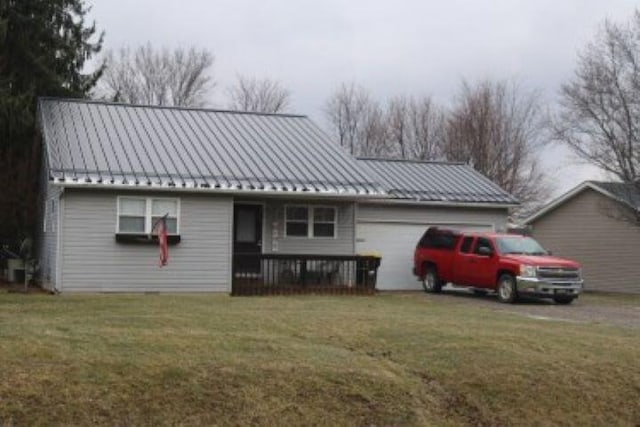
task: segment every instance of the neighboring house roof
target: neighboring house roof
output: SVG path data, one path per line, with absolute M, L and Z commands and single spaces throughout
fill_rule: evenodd
M 590 181 L 585 181 L 549 203 L 529 217 L 524 220 L 523 224 L 529 224 L 535 221 L 571 199 L 577 195 L 588 189 L 595 191 L 611 199 L 624 204 L 635 210 L 640 210 L 640 191 L 636 185 L 618 182 Z
M 45 143 L 50 180 L 65 185 L 153 187 L 229 190 L 358 195 L 383 195 L 383 190 L 358 164 L 356 160 L 335 144 L 306 116 L 278 114 L 265 114 L 199 109 L 132 105 L 82 100 L 43 98 L 39 102 L 39 119 Z
M 611 194 L 620 201 L 636 209 L 640 209 L 640 185 L 635 185 L 627 183 L 617 182 L 611 182 L 591 181 L 592 184 Z
M 518 205 L 518 200 L 487 178 L 468 165 L 461 163 L 433 162 L 404 160 L 395 160 L 364 158 L 359 158 L 359 163 L 368 167 L 389 194 L 397 198 L 423 202 L 470 203 L 479 203 Z

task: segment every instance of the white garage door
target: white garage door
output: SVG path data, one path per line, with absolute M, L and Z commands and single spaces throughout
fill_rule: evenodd
M 357 224 L 356 237 L 356 245 L 357 253 L 365 253 L 376 252 L 382 255 L 382 262 L 378 271 L 377 290 L 418 290 L 422 287 L 412 272 L 413 264 L 413 256 L 416 244 L 429 225 L 404 223 L 384 223 L 365 222 Z M 493 230 L 493 225 L 437 224 L 439 228 L 480 231 L 489 231 Z

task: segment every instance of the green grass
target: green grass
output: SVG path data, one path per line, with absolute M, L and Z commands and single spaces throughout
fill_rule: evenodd
M 205 295 L 121 295 L 59 296 L 0 294 L 0 424 L 128 424 L 171 424 L 456 425 L 465 424 L 498 425 L 512 424 L 633 425 L 640 422 L 640 329 L 534 320 L 483 308 L 437 301 L 421 295 L 385 295 L 373 297 L 267 297 L 239 298 Z

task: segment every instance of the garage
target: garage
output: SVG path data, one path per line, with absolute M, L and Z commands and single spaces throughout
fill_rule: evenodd
M 378 272 L 377 289 L 382 290 L 419 290 L 423 287 L 412 274 L 414 249 L 418 241 L 429 226 L 467 231 L 506 231 L 510 209 L 518 205 L 518 200 L 468 165 L 460 163 L 404 160 L 359 159 L 359 163 L 371 173 L 391 197 L 358 203 L 355 218 L 355 249 L 358 254 L 377 252 L 383 258 Z
M 412 273 L 413 263 L 413 255 L 416 244 L 426 229 L 431 225 L 437 226 L 441 228 L 447 228 L 470 231 L 493 231 L 493 224 L 426 224 L 421 224 L 397 222 L 363 222 L 357 224 L 356 235 L 356 245 L 357 253 L 369 253 L 374 252 L 382 255 L 382 263 L 378 271 L 377 288 L 381 290 L 421 290 L 421 284 Z

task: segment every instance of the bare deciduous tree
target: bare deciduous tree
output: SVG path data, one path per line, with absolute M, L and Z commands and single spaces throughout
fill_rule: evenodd
M 392 155 L 388 141 L 388 131 L 385 119 L 385 114 L 379 103 L 369 100 L 365 106 L 361 125 L 359 127 L 356 137 L 356 154 L 360 156 L 380 158 Z
M 368 91 L 354 84 L 343 84 L 329 100 L 326 107 L 327 117 L 333 131 L 341 145 L 355 155 L 418 160 L 448 160 L 468 163 L 502 187 L 516 196 L 523 202 L 522 212 L 545 200 L 550 191 L 538 166 L 537 150 L 541 147 L 541 114 L 536 94 L 520 91 L 517 86 L 501 82 L 484 82 L 474 86 L 464 83 L 459 97 L 452 110 L 448 112 L 436 105 L 429 96 L 418 97 L 400 96 L 392 98 L 384 109 L 371 97 Z
M 513 83 L 484 81 L 474 86 L 464 83 L 460 94 L 447 120 L 445 157 L 449 160 L 466 162 L 506 190 L 520 199 L 525 210 L 547 198 L 549 189 L 539 169 L 537 152 L 541 146 L 541 128 L 542 124 L 538 98 L 535 93 L 522 91 Z
M 582 158 L 628 184 L 640 193 L 640 11 L 636 11 L 632 19 L 628 22 L 623 24 L 606 21 L 598 36 L 580 53 L 577 69 L 573 78 L 562 87 L 560 110 L 554 122 L 555 137 L 567 145 Z
M 341 146 L 346 148 L 353 155 L 361 154 L 359 141 L 361 136 L 368 134 L 362 132 L 366 119 L 367 115 L 370 111 L 371 98 L 367 90 L 353 83 L 348 84 L 343 83 L 327 102 L 325 109 L 325 114 L 333 132 L 337 138 Z M 373 138 L 367 139 L 371 143 Z M 371 123 L 367 126 L 371 127 Z
M 441 159 L 443 154 L 445 115 L 443 109 L 434 104 L 430 97 L 425 97 L 411 103 L 410 114 L 409 120 L 411 132 L 409 150 L 409 157 L 420 160 L 436 160 Z
M 405 97 L 394 97 L 389 104 L 387 115 L 387 125 L 390 144 L 395 156 L 403 159 L 426 160 L 437 160 L 442 159 L 444 139 L 445 114 L 441 108 L 437 107 L 428 95 L 421 98 Z
M 243 76 L 238 76 L 235 84 L 228 89 L 228 94 L 229 100 L 228 104 L 229 108 L 238 110 L 255 112 L 270 113 L 276 113 L 285 111 L 289 104 L 291 94 L 289 90 L 285 88 L 277 81 L 268 78 L 262 79 L 251 78 Z
M 387 114 L 387 125 L 390 143 L 394 146 L 397 151 L 397 157 L 403 159 L 407 159 L 407 149 L 409 129 L 409 115 L 410 101 L 407 97 L 401 96 L 393 97 L 388 105 Z
M 354 155 L 370 157 L 405 158 L 409 159 L 434 160 L 442 157 L 444 112 L 433 103 L 430 97 L 416 99 L 404 96 L 395 97 L 384 108 L 372 98 L 367 90 L 353 83 L 347 84 L 343 83 L 326 104 L 325 113 L 331 129 L 338 141 Z
M 181 48 L 156 50 L 150 43 L 132 50 L 126 46 L 116 52 L 108 51 L 105 58 L 106 68 L 98 89 L 98 94 L 115 101 L 138 104 L 177 106 L 204 106 L 207 102 L 207 95 L 214 85 L 212 78 L 209 73 L 214 61 L 214 55 L 205 49 L 199 50 L 193 47 L 187 49 Z

